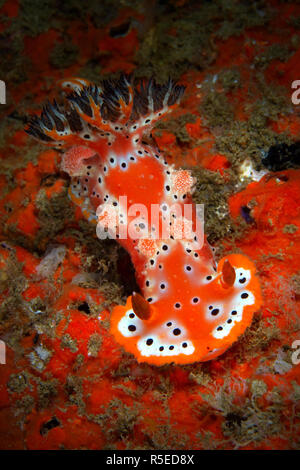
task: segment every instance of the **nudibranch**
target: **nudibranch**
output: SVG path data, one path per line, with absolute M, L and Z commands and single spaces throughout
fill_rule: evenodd
M 61 169 L 71 177 L 69 193 L 71 200 L 80 206 L 85 217 L 97 226 L 98 237 L 114 236 L 130 254 L 135 270 L 140 293 L 133 293 L 127 300 L 126 305 L 116 306 L 111 313 L 111 331 L 117 341 L 139 361 L 159 365 L 173 362 L 183 364 L 210 360 L 218 356 L 231 346 L 250 324 L 254 313 L 261 306 L 261 291 L 254 264 L 244 255 L 230 254 L 221 259 L 216 267 L 212 250 L 205 238 L 199 231 L 199 216 L 190 196 L 195 182 L 189 170 L 177 169 L 167 163 L 152 138 L 151 131 L 153 124 L 177 105 L 185 89 L 171 80 L 161 86 L 152 79 L 134 84 L 130 76 L 122 75 L 118 79 L 102 81 L 98 86 L 80 78 L 62 81 L 63 96 L 60 102 L 54 101 L 45 105 L 40 117 L 30 117 L 27 133 L 49 145 L 63 150 Z M 185 211 L 185 207 L 192 207 L 191 211 Z

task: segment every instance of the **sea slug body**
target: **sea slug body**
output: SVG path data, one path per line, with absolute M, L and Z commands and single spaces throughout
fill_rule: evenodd
M 104 238 L 107 233 L 115 236 L 120 244 L 130 253 L 141 293 L 135 293 L 127 299 L 126 305 L 114 307 L 111 316 L 111 332 L 119 343 L 139 361 L 159 365 L 173 362 L 182 364 L 213 359 L 230 347 L 251 323 L 253 314 L 261 305 L 260 287 L 253 263 L 243 255 L 233 254 L 223 257 L 216 267 L 210 246 L 198 230 L 200 219 L 190 197 L 195 181 L 188 170 L 177 170 L 166 162 L 153 141 L 150 132 L 155 122 L 177 105 L 185 90 L 171 80 L 162 86 L 151 80 L 134 85 L 129 77 L 122 75 L 118 80 L 104 80 L 100 85 L 93 85 L 82 79 L 70 79 L 60 84 L 67 92 L 62 105 L 55 101 L 45 106 L 40 117 L 32 116 L 27 130 L 29 134 L 49 145 L 64 150 L 61 167 L 71 178 L 69 196 L 81 209 L 86 218 L 97 225 L 97 235 Z

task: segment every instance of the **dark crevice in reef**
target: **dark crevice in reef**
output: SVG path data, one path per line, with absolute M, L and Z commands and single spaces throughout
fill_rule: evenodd
M 90 314 L 90 308 L 87 302 L 84 302 L 80 304 L 77 309 L 82 312 L 87 313 L 85 314 Z
M 300 168 L 300 140 L 290 145 L 283 143 L 272 145 L 266 155 L 262 158 L 262 162 L 264 166 L 268 169 L 272 171 L 279 171 L 291 168 Z
M 111 37 L 116 38 L 125 36 L 129 31 L 131 24 L 130 20 L 120 25 L 113 27 L 111 27 L 109 33 Z
M 45 423 L 43 423 L 40 429 L 40 434 L 43 436 L 47 434 L 50 430 L 61 425 L 61 424 L 58 419 L 54 416 L 52 419 Z
M 135 276 L 135 270 L 132 263 L 131 259 L 128 253 L 121 247 L 118 254 L 118 271 L 122 285 L 125 297 L 131 295 L 133 291 L 140 292 L 140 289 L 137 283 Z

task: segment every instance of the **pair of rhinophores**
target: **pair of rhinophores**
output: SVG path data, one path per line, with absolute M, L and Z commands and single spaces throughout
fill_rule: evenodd
M 46 144 L 63 150 L 61 167 L 71 178 L 69 193 L 71 200 L 80 206 L 85 217 L 97 226 L 97 233 L 113 230 L 119 242 L 129 253 L 135 268 L 140 291 L 129 297 L 125 305 L 116 306 L 111 313 L 111 331 L 117 341 L 139 361 L 159 365 L 173 362 L 182 364 L 213 359 L 223 353 L 244 331 L 250 324 L 254 313 L 261 305 L 261 292 L 254 265 L 247 257 L 239 254 L 231 254 L 222 258 L 216 267 L 212 251 L 205 238 L 203 244 L 197 244 L 197 214 L 195 210 L 188 221 L 184 215 L 184 204 L 192 204 L 191 195 L 195 181 L 188 170 L 177 169 L 167 163 L 151 138 L 151 130 L 156 121 L 169 112 L 178 104 L 185 88 L 170 80 L 162 86 L 153 80 L 137 82 L 135 86 L 129 76 L 121 75 L 119 79 L 102 81 L 98 86 L 81 79 L 72 79 L 61 82 L 65 95 L 61 103 L 54 101 L 45 105 L 40 116 L 31 117 L 27 130 L 29 134 Z M 142 216 L 138 217 L 128 216 L 123 200 L 129 205 L 142 204 L 151 214 L 151 204 L 159 206 L 159 217 L 153 222 Z M 132 222 L 143 237 L 133 236 L 126 237 L 120 236 Z M 169 223 L 169 235 L 166 239 L 159 235 L 164 219 Z M 177 214 L 171 211 L 173 203 L 183 210 Z M 183 226 L 188 227 L 181 237 L 177 236 Z

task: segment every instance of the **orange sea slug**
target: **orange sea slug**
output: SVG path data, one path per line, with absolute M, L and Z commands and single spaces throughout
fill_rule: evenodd
M 244 331 L 251 322 L 253 314 L 261 305 L 260 288 L 253 263 L 246 257 L 239 254 L 225 255 L 216 268 L 212 252 L 204 237 L 200 239 L 197 227 L 198 217 L 194 205 L 189 216 L 184 213 L 186 206 L 191 203 L 190 195 L 194 181 L 188 170 L 177 170 L 166 162 L 151 138 L 150 131 L 156 121 L 169 112 L 179 101 L 185 89 L 170 80 L 164 85 L 159 85 L 153 80 L 141 82 L 135 87 L 129 77 L 123 75 L 117 80 L 105 80 L 98 86 L 79 79 L 63 81 L 61 86 L 70 91 L 62 104 L 54 102 L 45 106 L 40 117 L 32 117 L 27 132 L 50 146 L 64 149 L 61 168 L 71 176 L 70 198 L 81 207 L 86 218 L 97 224 L 97 236 L 114 235 L 131 256 L 141 293 L 129 297 L 125 306 L 116 306 L 111 313 L 111 332 L 119 343 L 140 361 L 158 365 L 169 363 L 190 363 L 209 360 L 223 353 Z M 157 209 L 156 218 L 149 220 L 152 207 Z M 147 142 L 142 139 L 146 133 L 148 137 Z M 136 209 L 130 213 L 134 203 Z

